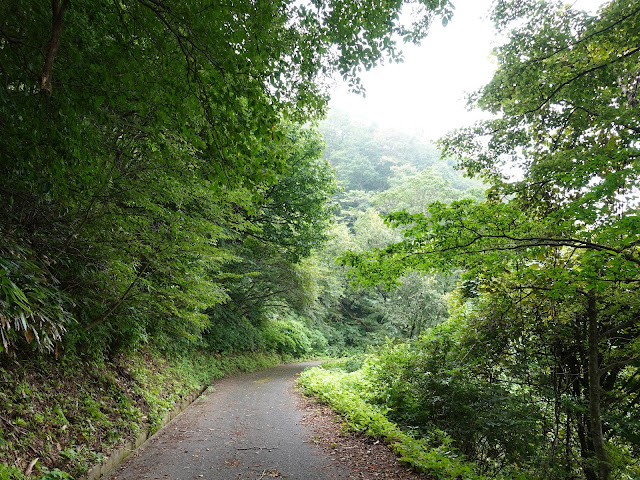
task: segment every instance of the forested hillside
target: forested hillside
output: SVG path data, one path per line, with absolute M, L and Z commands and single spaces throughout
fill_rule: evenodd
M 403 59 L 399 44 L 423 39 L 432 21 L 449 22 L 454 8 L 447 0 L 190 2 L 53 0 L 49 3 L 11 0 L 0 3 L 0 443 L 0 480 L 78 478 L 125 439 L 156 428 L 174 405 L 224 374 L 246 371 L 305 356 L 347 357 L 303 375 L 301 384 L 345 415 L 348 426 L 386 440 L 413 468 L 440 479 L 637 480 L 640 476 L 640 226 L 638 220 L 640 7 L 632 0 L 613 0 L 592 16 L 558 2 L 495 0 L 491 17 L 504 44 L 494 51 L 498 68 L 491 82 L 469 97 L 469 105 L 492 114 L 492 118 L 453 132 L 434 145 L 404 133 L 356 123 L 344 112 L 327 110 L 332 78 L 339 76 L 361 93 L 360 71 Z
M 320 125 L 320 130 L 325 140 L 325 157 L 335 169 L 340 190 L 334 198 L 336 205 L 335 223 L 330 231 L 330 240 L 318 256 L 324 268 L 324 280 L 327 284 L 319 298 L 321 309 L 316 315 L 328 320 L 331 329 L 329 350 L 332 354 L 361 353 L 369 346 L 384 344 L 386 338 L 415 338 L 424 330 L 442 322 L 448 317 L 447 302 L 456 282 L 457 274 L 426 274 L 410 272 L 398 279 L 396 288 L 388 289 L 375 285 L 365 286 L 352 284 L 348 269 L 335 264 L 336 259 L 347 252 L 364 252 L 400 241 L 401 236 L 384 222 L 381 214 L 399 210 L 422 212 L 430 201 L 450 202 L 464 198 L 483 198 L 483 186 L 481 182 L 465 178 L 452 167 L 452 162 L 441 159 L 439 151 L 433 144 L 400 132 L 360 124 L 351 120 L 344 112 L 332 111 Z

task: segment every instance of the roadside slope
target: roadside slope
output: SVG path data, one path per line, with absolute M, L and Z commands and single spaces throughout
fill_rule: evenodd
M 108 362 L 82 361 L 72 356 L 58 360 L 45 356 L 13 360 L 6 358 L 0 360 L 0 479 L 23 480 L 30 478 L 80 479 L 94 466 L 134 439 L 154 432 L 161 426 L 163 419 L 188 397 L 199 393 L 215 379 L 230 375 L 267 368 L 282 363 L 282 357 L 272 354 L 243 354 L 221 356 L 195 350 L 187 354 L 168 356 L 152 350 L 146 350 L 119 356 Z

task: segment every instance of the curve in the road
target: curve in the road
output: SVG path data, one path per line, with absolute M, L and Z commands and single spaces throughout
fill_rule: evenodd
M 204 395 L 153 437 L 149 442 L 110 476 L 108 480 L 234 480 L 279 478 L 295 480 L 329 480 L 350 478 L 347 467 L 337 464 L 310 441 L 309 432 L 301 422 L 302 412 L 296 409 L 296 400 L 292 388 L 295 375 L 313 363 L 286 365 L 237 377 L 226 378 L 215 383 L 213 391 Z

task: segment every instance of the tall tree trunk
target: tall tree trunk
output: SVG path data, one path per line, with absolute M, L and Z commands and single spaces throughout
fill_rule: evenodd
M 589 398 L 590 435 L 597 461 L 598 480 L 609 480 L 611 469 L 605 447 L 602 426 L 600 406 L 601 398 L 601 378 L 602 374 L 599 363 L 599 351 L 600 335 L 598 327 L 598 318 L 595 293 L 589 292 L 587 296 L 588 342 L 588 362 Z
M 580 419 L 578 422 L 577 431 L 580 444 L 580 453 L 584 460 L 582 467 L 586 480 L 598 480 L 598 476 L 594 467 L 590 461 L 593 457 L 593 451 L 589 444 L 588 437 L 588 429 L 585 424 L 586 424 L 587 420 L 584 415 L 580 415 Z
M 60 43 L 62 27 L 62 20 L 66 9 L 69 3 L 69 0 L 62 0 L 61 4 L 59 0 L 52 0 L 52 27 L 50 40 L 48 46 L 41 78 L 41 91 L 47 92 L 50 96 L 52 92 L 52 79 L 51 81 L 54 59 Z

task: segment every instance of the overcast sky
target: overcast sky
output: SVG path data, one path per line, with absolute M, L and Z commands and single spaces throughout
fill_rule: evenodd
M 354 118 L 364 122 L 373 122 L 380 126 L 417 134 L 428 139 L 435 139 L 460 126 L 468 124 L 479 118 L 480 112 L 469 112 L 466 108 L 465 93 L 474 91 L 489 81 L 496 66 L 491 54 L 495 41 L 492 25 L 487 17 L 491 0 L 452 0 L 456 8 L 453 19 L 446 28 L 436 23 L 420 47 L 404 45 L 405 61 L 401 64 L 392 64 L 379 67 L 363 75 L 363 82 L 367 90 L 366 98 L 347 92 L 346 87 L 338 85 L 334 91 L 330 106 L 347 112 Z M 594 12 L 604 0 L 576 0 L 571 2 L 575 7 Z

